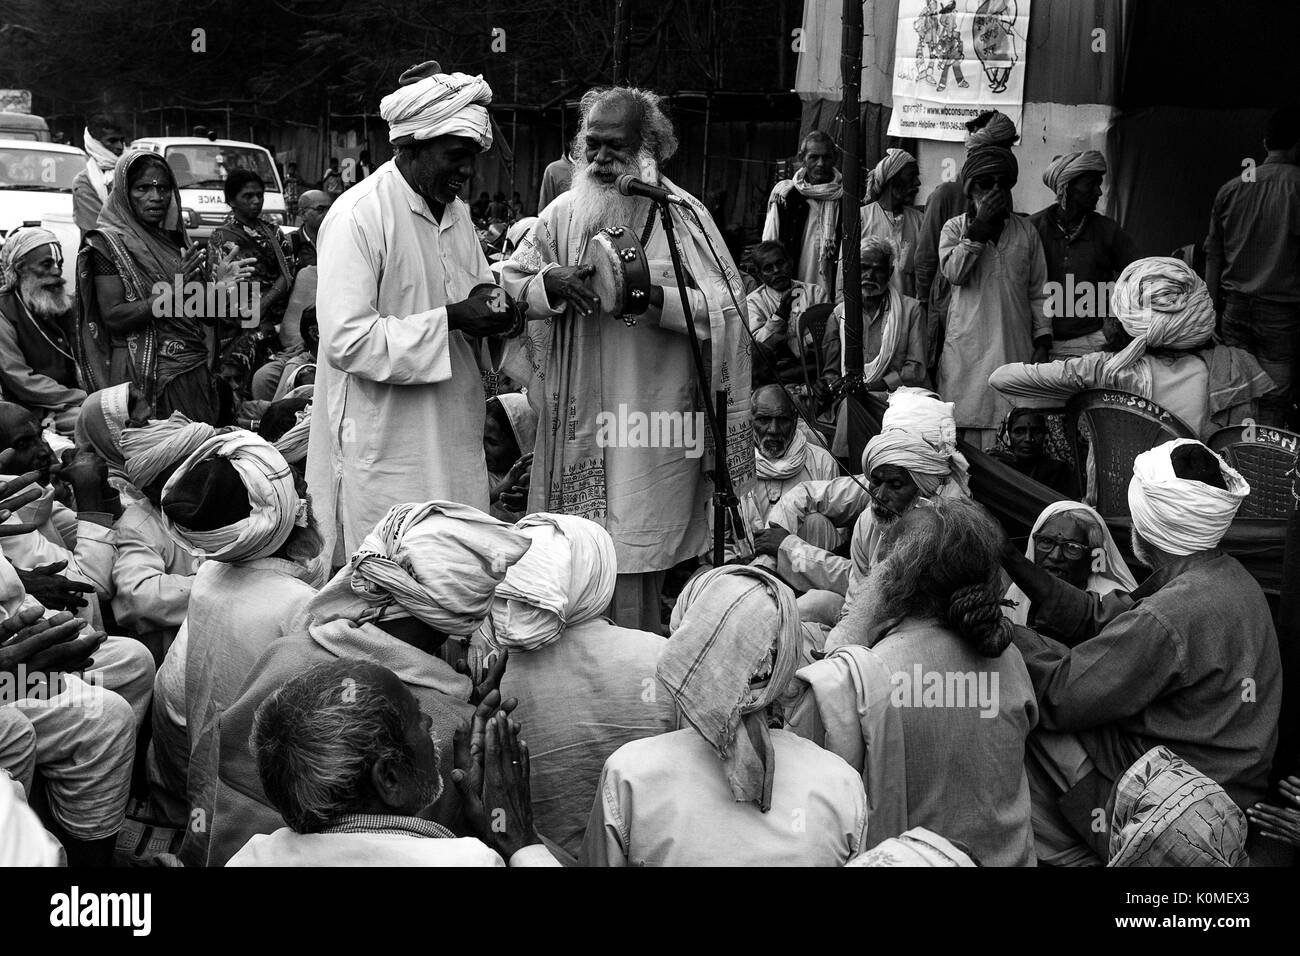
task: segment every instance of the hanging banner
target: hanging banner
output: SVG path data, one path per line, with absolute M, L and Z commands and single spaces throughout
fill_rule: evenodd
M 888 133 L 892 136 L 923 139 L 961 141 L 966 136 L 965 123 L 983 111 L 997 108 L 1021 128 L 1026 48 L 1031 0 L 899 0 L 893 80 L 893 111 Z

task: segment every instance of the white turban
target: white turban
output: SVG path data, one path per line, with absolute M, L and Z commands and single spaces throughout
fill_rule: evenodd
M 532 541 L 509 525 L 468 506 L 445 500 L 395 505 L 364 540 L 348 563 L 306 607 L 299 624 L 313 625 L 339 619 L 361 623 L 413 616 L 448 635 L 470 635 L 489 614 L 493 594 L 509 568 L 527 552 Z
M 613 597 L 616 573 L 616 557 L 612 538 L 604 528 L 590 520 L 574 516 L 536 512 L 517 522 L 514 528 L 533 542 L 526 554 L 506 572 L 504 581 L 498 586 L 492 606 L 493 644 L 532 651 L 557 641 L 565 629 L 601 616 Z
M 1126 267 L 1117 279 L 1111 297 L 1111 313 L 1134 339 L 1124 350 L 1107 360 L 1106 372 L 1112 374 L 1136 364 L 1149 348 L 1187 349 L 1205 342 L 1214 332 L 1216 313 L 1205 283 L 1186 263 L 1171 257 L 1150 257 L 1136 260 Z
M 1043 174 L 1043 183 L 1060 198 L 1071 181 L 1086 173 L 1093 172 L 1107 173 L 1107 164 L 1103 154 L 1095 149 L 1055 156 Z
M 163 488 L 162 499 L 166 502 L 191 471 L 202 462 L 218 457 L 228 459 L 244 485 L 251 510 L 248 516 L 226 526 L 204 531 L 192 530 L 172 521 L 167 505 L 163 509 L 163 521 L 170 534 L 194 552 L 209 559 L 232 563 L 268 557 L 281 549 L 298 523 L 305 524 L 307 503 L 298 496 L 292 471 L 282 455 L 266 440 L 242 428 L 210 437 L 194 451 L 170 477 Z
M 1241 475 L 1216 455 L 1227 490 L 1175 475 L 1171 454 L 1178 446 L 1193 444 L 1204 446 L 1192 439 L 1176 439 L 1140 454 L 1134 462 L 1134 473 L 1129 485 L 1128 498 L 1134 530 L 1144 539 L 1167 554 L 1184 555 L 1215 548 L 1226 533 L 1242 501 L 1250 492 L 1249 485 Z
M 408 136 L 416 140 L 426 140 L 443 135 L 457 135 L 473 139 L 485 150 L 491 147 L 493 139 L 490 119 L 486 106 L 491 101 L 492 91 L 481 75 L 472 76 L 462 73 L 442 73 L 437 63 L 430 61 L 411 69 L 402 75 L 398 89 L 384 97 L 380 104 L 380 115 L 389 125 L 391 143 Z
M 864 200 L 869 203 L 878 199 L 888 182 L 909 164 L 916 164 L 917 160 L 907 151 L 896 148 L 888 148 L 885 154 L 868 175 L 864 193 Z
M 144 427 L 123 429 L 121 444 L 127 477 L 136 488 L 143 489 L 173 464 L 186 458 L 216 434 L 216 429 L 209 424 L 191 421 L 181 413 L 176 412 L 168 419 L 151 423 Z
M 957 430 L 952 403 L 940 401 L 933 393 L 923 389 L 904 387 L 892 392 L 882 420 L 881 433 L 868 441 L 863 456 L 863 473 L 868 476 L 877 466 L 890 464 L 905 468 L 926 497 L 932 496 L 947 484 L 947 479 L 952 478 L 955 484 L 947 486 L 955 493 L 968 494 L 967 461 L 957 448 Z
M 5 292 L 15 287 L 18 282 L 17 266 L 20 259 L 29 252 L 43 245 L 49 244 L 53 245 L 61 258 L 62 252 L 58 239 L 51 231 L 38 227 L 25 227 L 17 230 L 11 234 L 0 251 L 0 292 Z
M 850 867 L 976 867 L 971 857 L 941 836 L 929 830 L 918 827 L 883 841 L 870 850 L 844 864 Z

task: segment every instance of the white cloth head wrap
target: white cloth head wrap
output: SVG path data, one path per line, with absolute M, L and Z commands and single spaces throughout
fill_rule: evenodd
M 888 148 L 885 154 L 868 175 L 864 193 L 864 201 L 868 203 L 877 200 L 890 180 L 909 164 L 916 164 L 917 160 L 907 151 L 897 148 Z
M 274 444 L 275 448 L 282 454 L 287 462 L 292 465 L 305 459 L 308 452 L 308 443 L 311 425 L 312 404 L 308 403 L 303 409 L 296 413 L 296 424 L 286 431 Z
M 1250 492 L 1250 486 L 1241 475 L 1216 455 L 1227 490 L 1220 489 L 1202 482 L 1178 477 L 1173 470 L 1172 452 L 1181 445 L 1202 444 L 1191 439 L 1175 439 L 1138 455 L 1134 463 L 1134 473 L 1128 488 L 1128 498 L 1134 530 L 1154 546 L 1170 555 L 1186 555 L 1215 548 L 1226 533 L 1242 501 Z
M 1043 182 L 1059 199 L 1072 180 L 1088 172 L 1099 172 L 1105 174 L 1107 170 L 1106 158 L 1099 150 L 1087 150 L 1055 156 L 1043 174 Z
M 87 126 L 83 133 L 84 148 L 88 156 L 86 165 L 87 177 L 102 202 L 107 201 L 108 191 L 112 187 L 113 175 L 119 156 L 95 138 Z
M 209 424 L 191 421 L 178 411 L 168 419 L 154 422 L 144 427 L 123 429 L 121 444 L 128 479 L 137 488 L 142 490 L 170 466 L 186 458 L 216 434 L 216 429 Z
M 488 614 L 494 593 L 508 569 L 526 553 L 532 541 L 509 525 L 471 507 L 447 500 L 395 505 L 364 540 L 358 551 L 304 610 L 300 624 L 313 625 L 340 619 L 361 623 L 413 616 L 448 635 L 471 635 Z
M 1092 593 L 1102 595 L 1118 590 L 1130 592 L 1137 588 L 1137 583 L 1103 518 L 1096 510 L 1078 501 L 1064 500 L 1051 503 L 1041 512 L 1032 528 L 1024 556 L 1031 561 L 1036 559 L 1033 538 L 1052 517 L 1061 514 L 1085 515 L 1101 530 L 1103 559 L 1099 570 L 1095 555 L 1093 566 L 1085 589 Z M 1015 623 L 1027 626 L 1030 607 L 1029 598 L 1019 586 L 1013 583 L 1004 596 L 1016 606 L 1004 608 L 1004 614 Z
M 976 867 L 969 855 L 938 834 L 924 828 L 917 827 L 882 842 L 844 865 L 854 867 Z
M 929 497 L 944 489 L 952 489 L 946 493 L 968 496 L 968 463 L 957 447 L 957 427 L 955 423 L 953 403 L 940 401 L 935 394 L 924 389 L 903 387 L 892 392 L 882 420 L 881 433 L 869 440 L 863 454 L 863 474 L 869 476 L 877 466 L 890 464 L 905 468 L 912 476 L 924 496 Z
M 437 62 L 430 61 L 413 68 L 402 75 L 399 88 L 381 99 L 380 115 L 389 125 L 391 143 L 408 136 L 416 140 L 426 140 L 443 135 L 456 135 L 473 139 L 486 151 L 493 142 L 491 123 L 486 107 L 491 101 L 492 91 L 481 75 L 472 76 L 462 73 L 442 73 Z
M 1172 257 L 1150 257 L 1133 261 L 1118 277 L 1111 296 L 1111 313 L 1134 339 L 1125 349 L 1107 360 L 1106 373 L 1113 374 L 1136 364 L 1149 348 L 1187 349 L 1205 342 L 1214 331 L 1216 315 L 1206 284 L 1186 263 Z
M 589 519 L 560 514 L 534 513 L 520 520 L 514 528 L 533 542 L 525 555 L 507 571 L 492 603 L 493 644 L 532 651 L 558 641 L 565 628 L 600 617 L 613 597 L 616 575 L 616 556 L 612 538 L 604 528 Z
M 28 227 L 15 230 L 0 249 L 0 292 L 8 291 L 18 285 L 18 275 L 17 268 L 19 260 L 29 252 L 45 244 L 53 244 L 62 256 L 62 248 L 57 237 L 51 231 L 38 227 Z
M 196 465 L 210 458 L 219 457 L 228 459 L 244 484 L 251 507 L 250 514 L 236 523 L 210 531 L 190 530 L 172 521 L 163 508 L 163 521 L 170 534 L 197 554 L 210 559 L 231 563 L 254 560 L 272 555 L 283 546 L 306 509 L 306 502 L 298 496 L 292 471 L 282 455 L 266 439 L 242 429 L 212 436 L 192 453 L 165 483 L 162 496 L 165 501 L 170 493 Z

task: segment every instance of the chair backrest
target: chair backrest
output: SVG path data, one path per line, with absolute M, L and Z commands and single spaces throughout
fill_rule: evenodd
M 822 343 L 829 318 L 833 310 L 833 306 L 828 304 L 818 304 L 807 307 L 799 316 L 796 322 L 795 334 L 804 349 L 808 350 L 807 338 L 811 336 L 813 354 L 815 358 L 817 375 L 825 373 Z
M 1087 389 L 1071 397 L 1066 404 L 1066 430 L 1073 450 L 1080 487 L 1090 489 L 1090 496 L 1102 517 L 1126 517 L 1130 515 L 1127 492 L 1135 459 L 1141 453 L 1167 441 L 1180 438 L 1196 439 L 1196 434 L 1181 419 L 1149 399 L 1132 393 L 1111 389 Z M 1094 474 L 1089 482 L 1088 464 L 1091 459 Z
M 1238 510 L 1238 517 L 1286 519 L 1297 506 L 1293 490 L 1300 478 L 1295 474 L 1300 454 L 1300 434 L 1283 429 L 1256 425 L 1239 425 L 1220 429 L 1211 436 L 1207 444 L 1241 474 L 1250 485 L 1251 491 Z

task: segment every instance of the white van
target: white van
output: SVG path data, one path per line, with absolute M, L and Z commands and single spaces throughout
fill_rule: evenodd
M 64 257 L 64 276 L 71 283 L 75 282 L 75 264 L 81 236 L 73 217 L 72 187 L 76 177 L 87 169 L 87 155 L 79 148 L 34 140 L 0 139 L 0 243 L 11 232 L 27 223 L 36 223 L 51 231 L 59 238 Z
M 215 227 L 223 222 L 230 212 L 224 196 L 224 181 L 229 170 L 246 169 L 258 174 L 265 184 L 262 218 L 274 226 L 286 226 L 286 216 L 282 185 L 271 154 L 263 147 L 247 142 L 197 137 L 152 137 L 135 140 L 130 146 L 134 149 L 145 149 L 162 155 L 172 170 L 179 188 L 187 233 L 195 242 L 206 242 Z

